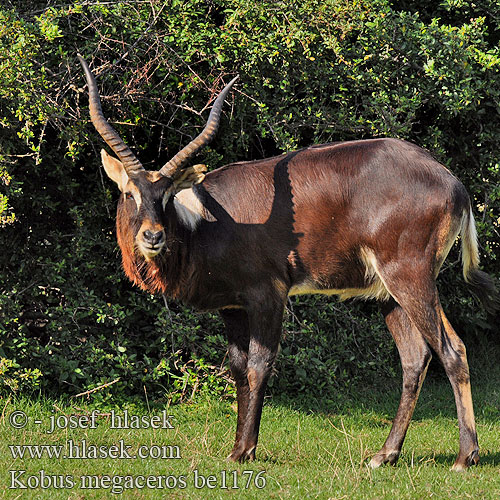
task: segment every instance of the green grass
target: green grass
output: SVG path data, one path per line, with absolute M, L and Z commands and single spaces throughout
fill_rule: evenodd
M 0 406 L 0 498 L 20 498 L 83 499 L 120 497 L 111 493 L 111 484 L 102 484 L 98 490 L 81 489 L 79 482 L 82 475 L 109 476 L 170 476 L 171 485 L 185 477 L 186 488 L 156 489 L 144 487 L 125 490 L 121 496 L 127 498 L 297 498 L 344 499 L 500 498 L 500 391 L 498 375 L 491 372 L 474 381 L 474 395 L 481 452 L 481 465 L 461 474 L 449 471 L 458 450 L 458 431 L 451 389 L 444 380 L 429 380 L 425 384 L 397 466 L 371 470 L 365 465 L 382 444 L 387 434 L 399 400 L 399 388 L 382 389 L 380 383 L 349 396 L 341 396 L 341 402 L 331 403 L 293 398 L 283 401 L 266 399 L 257 460 L 250 464 L 234 464 L 224 461 L 232 446 L 236 414 L 230 403 L 213 400 L 170 407 L 167 412 L 173 416 L 174 429 L 110 429 L 109 417 L 99 417 L 97 429 L 63 429 L 49 435 L 44 432 L 51 416 L 89 413 L 93 408 L 80 403 L 66 404 L 49 400 L 2 400 Z M 90 444 L 108 447 L 121 441 L 131 446 L 130 453 L 136 453 L 140 445 L 176 445 L 180 448 L 181 459 L 97 459 L 93 460 L 47 459 L 13 459 L 8 444 L 66 444 L 70 439 L 79 444 L 84 439 Z M 33 490 L 9 489 L 11 470 L 27 470 L 19 479 L 24 483 L 31 474 L 39 478 L 42 470 L 48 475 L 72 476 L 75 487 L 63 489 L 50 488 Z M 24 429 L 13 429 L 9 423 L 9 416 L 13 410 L 23 410 L 29 419 Z M 214 488 L 195 488 L 195 475 L 206 477 L 213 476 Z M 266 482 L 264 488 L 258 489 L 255 484 L 256 476 L 260 471 Z M 149 415 L 146 407 L 130 409 L 129 413 Z M 224 470 L 228 489 L 221 489 Z M 240 489 L 231 489 L 235 475 Z M 250 476 L 253 472 L 248 489 L 244 485 Z M 35 419 L 42 419 L 42 425 L 34 424 Z M 118 414 L 125 408 L 116 408 Z

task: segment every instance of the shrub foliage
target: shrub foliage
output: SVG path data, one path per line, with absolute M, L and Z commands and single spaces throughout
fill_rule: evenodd
M 35 389 L 75 394 L 115 381 L 100 397 L 108 397 L 110 392 L 126 396 L 146 390 L 151 397 L 184 401 L 199 391 L 231 393 L 221 322 L 215 314 L 199 314 L 172 302 L 167 310 L 162 299 L 132 289 L 121 271 L 114 235 L 114 208 L 117 192 L 100 169 L 98 150 L 104 145 L 89 123 L 86 91 L 76 52 L 83 54 L 97 75 L 106 115 L 148 168 L 159 168 L 203 127 L 211 100 L 234 73 L 241 76 L 215 142 L 198 159 L 213 168 L 235 160 L 259 158 L 315 143 L 382 136 L 406 138 L 430 150 L 466 184 L 473 201 L 482 247 L 483 268 L 498 276 L 500 182 L 498 140 L 500 125 L 499 0 L 449 0 L 419 3 L 382 0 L 293 0 L 288 2 L 229 0 L 178 0 L 142 2 L 65 2 L 21 0 L 0 6 L 0 241 L 0 390 L 17 392 Z M 323 394 L 330 387 L 377 374 L 390 377 L 397 367 L 397 357 L 375 306 L 358 302 L 343 304 L 329 298 L 294 298 L 289 307 L 273 390 Z M 444 303 L 459 330 L 472 345 L 488 325 L 461 282 L 458 250 L 454 248 L 439 281 Z

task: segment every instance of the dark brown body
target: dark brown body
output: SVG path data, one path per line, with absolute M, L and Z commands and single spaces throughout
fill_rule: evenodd
M 191 188 L 204 209 L 195 228 L 186 227 L 180 221 L 172 198 L 166 206 L 164 225 L 172 242 L 167 253 L 161 258 L 162 268 L 153 284 L 144 286 L 152 291 L 160 290 L 199 309 L 214 309 L 244 307 L 253 299 L 254 289 L 266 286 L 288 293 L 336 293 L 344 297 L 364 295 L 387 300 L 389 294 L 374 269 L 367 270 L 367 254 L 373 254 L 380 263 L 417 255 L 427 259 L 428 273 L 437 275 L 448 243 L 452 243 L 461 226 L 463 215 L 468 215 L 470 207 L 467 194 L 462 184 L 423 150 L 403 141 L 378 139 L 319 146 L 265 160 L 229 165 L 209 173 L 203 182 Z
M 169 282 L 167 274 L 165 291 L 200 309 L 215 309 L 238 306 L 244 307 L 252 300 L 254 289 L 267 286 L 286 292 L 301 293 L 311 289 L 338 290 L 345 295 L 362 295 L 378 279 L 368 274 L 362 256 L 368 249 L 382 261 L 432 253 L 437 257 L 428 262 L 430 274 L 436 274 L 441 263 L 439 246 L 443 241 L 435 236 L 437 231 L 458 233 L 463 214 L 468 214 L 469 204 L 467 193 L 459 181 L 421 149 L 402 141 L 383 139 L 319 146 L 263 161 L 233 164 L 209 173 L 203 182 L 192 189 L 206 210 L 196 229 L 185 233 L 177 246 L 190 257 L 185 264 L 185 274 L 178 277 L 182 282 L 181 286 Z M 178 217 L 171 202 L 166 210 L 172 220 Z M 176 253 L 166 257 L 176 267 Z M 166 223 L 167 228 L 177 225 L 173 220 Z M 403 154 L 406 160 L 398 161 Z

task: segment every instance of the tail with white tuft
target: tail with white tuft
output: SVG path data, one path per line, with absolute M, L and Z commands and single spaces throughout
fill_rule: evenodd
M 477 239 L 477 233 L 471 207 L 463 219 L 461 231 L 462 245 L 462 254 L 463 272 L 465 280 L 471 287 L 473 292 L 481 302 L 485 310 L 488 314 L 495 315 L 500 309 L 500 297 L 495 285 L 494 280 L 486 273 L 479 269 L 479 255 Z

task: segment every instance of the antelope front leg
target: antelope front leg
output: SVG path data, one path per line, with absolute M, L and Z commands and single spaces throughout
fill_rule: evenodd
M 260 422 L 265 391 L 267 384 L 276 355 L 280 337 L 283 308 L 279 311 L 273 310 L 258 314 L 249 314 L 250 336 L 248 350 L 248 359 L 246 371 L 246 382 L 240 381 L 240 387 L 238 387 L 238 422 L 235 446 L 228 459 L 234 461 L 242 462 L 255 459 L 255 450 L 257 445 Z M 244 409 L 239 407 L 245 405 Z
M 228 340 L 228 350 L 231 372 L 236 384 L 237 396 L 237 408 L 238 414 L 235 444 L 227 460 L 234 460 L 233 456 L 238 451 L 244 422 L 246 418 L 250 391 L 247 376 L 247 369 L 249 344 L 248 317 L 246 311 L 242 310 L 222 310 L 220 313 L 224 321 L 226 329 L 226 336 Z

